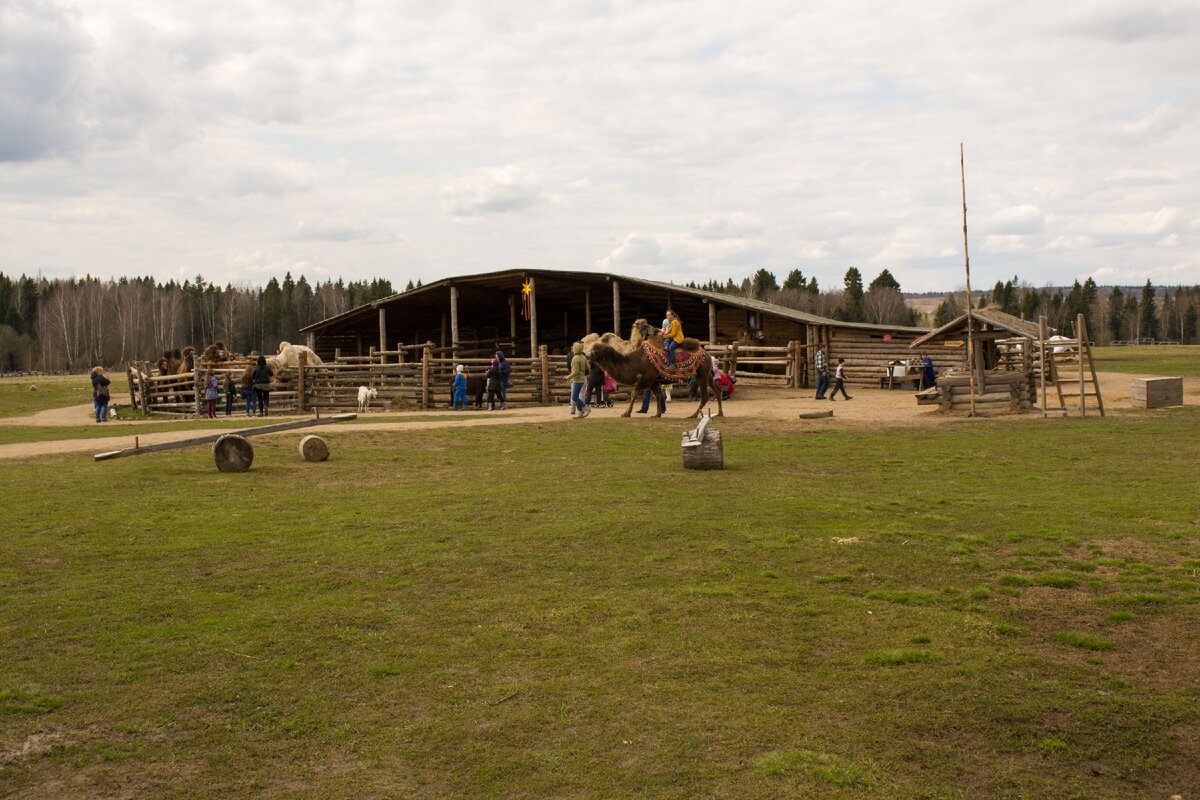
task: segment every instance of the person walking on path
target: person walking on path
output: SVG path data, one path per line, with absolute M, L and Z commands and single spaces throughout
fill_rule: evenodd
M 571 407 L 571 414 L 579 419 L 586 417 L 591 412 L 581 397 L 588 372 L 588 361 L 583 352 L 583 344 L 577 341 L 572 348 L 571 371 L 568 379 L 571 385 L 570 401 Z
M 827 358 L 824 345 L 820 345 L 817 349 L 814 358 L 814 363 L 817 375 L 817 386 L 815 399 L 820 400 L 825 399 L 825 395 L 829 387 L 829 380 L 828 373 Z
M 93 387 L 93 393 L 95 421 L 99 423 L 108 421 L 108 410 L 110 399 L 110 393 L 109 386 L 111 382 L 102 366 L 97 365 L 92 369 L 91 380 Z
M 846 393 L 844 385 L 845 375 L 844 366 L 845 360 L 839 357 L 835 375 L 835 386 L 829 399 L 835 402 L 838 391 L 841 391 L 845 400 L 853 399 Z
M 258 416 L 269 416 L 269 398 L 271 387 L 272 370 L 266 361 L 265 356 L 260 355 L 252 372 L 252 383 L 258 408 Z
M 208 419 L 216 419 L 216 406 L 220 393 L 218 378 L 210 372 L 207 377 L 204 396 L 207 406 L 207 415 Z
M 666 348 L 668 357 L 668 365 L 673 368 L 676 362 L 676 349 L 683 342 L 684 336 L 682 330 L 681 321 L 675 315 L 673 310 L 668 309 L 666 312 L 666 318 L 664 321 L 666 325 L 666 329 L 663 333 L 664 344 Z

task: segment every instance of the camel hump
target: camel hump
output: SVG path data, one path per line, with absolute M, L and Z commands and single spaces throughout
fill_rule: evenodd
M 701 348 L 699 340 L 689 337 L 685 337 L 682 341 L 680 345 L 683 349 L 689 352 L 699 352 Z

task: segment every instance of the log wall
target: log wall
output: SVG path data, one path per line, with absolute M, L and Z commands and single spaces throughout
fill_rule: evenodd
M 974 408 L 979 411 L 1021 413 L 1028 412 L 1037 403 L 1037 374 L 1032 371 L 995 371 L 986 373 L 975 383 Z M 966 413 L 971 412 L 972 404 L 970 378 L 966 373 L 955 372 L 940 376 L 937 381 L 939 407 L 943 412 Z

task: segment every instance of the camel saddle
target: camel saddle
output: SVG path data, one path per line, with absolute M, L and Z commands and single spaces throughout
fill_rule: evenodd
M 688 351 L 680 347 L 675 350 L 675 366 L 671 367 L 668 362 L 668 356 L 664 344 L 659 340 L 647 340 L 642 343 L 643 350 L 651 363 L 665 380 L 672 382 L 683 382 L 695 375 L 703 359 L 707 357 L 705 352 L 701 347 L 694 351 Z

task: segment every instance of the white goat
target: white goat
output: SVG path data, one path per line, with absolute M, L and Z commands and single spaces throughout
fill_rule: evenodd
M 378 393 L 377 389 L 373 387 L 360 386 L 358 390 L 358 412 L 366 412 L 369 408 L 370 400 L 376 398 Z

